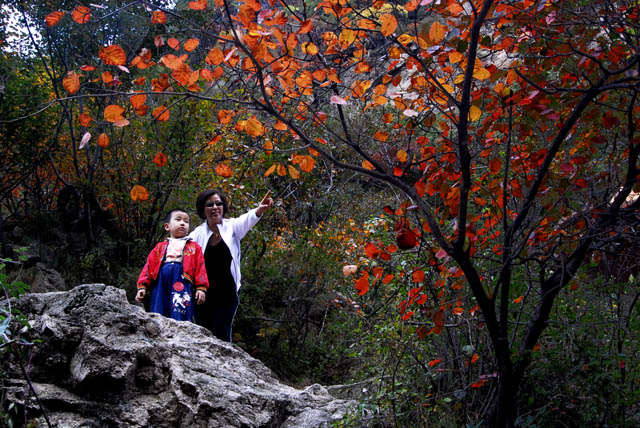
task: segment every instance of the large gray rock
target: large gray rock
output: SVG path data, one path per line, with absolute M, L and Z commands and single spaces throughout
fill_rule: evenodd
M 31 341 L 41 340 L 34 345 L 30 365 L 30 377 L 52 425 L 65 428 L 94 427 L 326 427 L 352 407 L 355 402 L 333 398 L 323 386 L 316 385 L 300 390 L 281 384 L 268 368 L 236 346 L 217 340 L 205 329 L 191 323 L 173 321 L 128 303 L 123 290 L 100 284 L 79 286 L 69 291 L 24 295 L 15 304 L 31 321 L 32 327 L 27 334 Z M 25 395 L 28 388 L 14 356 L 0 363 L 1 369 L 6 375 L 4 379 L 6 398 L 27 408 L 28 413 L 37 417 L 41 427 L 46 425 L 33 394 Z

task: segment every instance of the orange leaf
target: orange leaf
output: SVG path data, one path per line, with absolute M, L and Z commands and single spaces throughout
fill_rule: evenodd
M 245 130 L 248 134 L 254 137 L 258 137 L 262 135 L 265 131 L 265 130 L 261 122 L 255 118 L 251 118 L 246 121 Z
M 431 25 L 429 32 L 429 38 L 433 44 L 439 44 L 444 38 L 446 34 L 447 27 L 443 25 L 436 21 Z
M 101 73 L 102 80 L 105 84 L 109 84 L 113 82 L 114 80 L 112 73 L 108 71 L 105 71 Z
M 301 35 L 309 33 L 313 28 L 313 23 L 311 19 L 306 19 L 308 20 L 303 21 L 298 31 L 297 32 L 298 35 Z
M 56 11 L 49 13 L 45 18 L 45 22 L 47 27 L 51 27 L 57 25 L 61 19 L 64 15 L 64 11 Z
M 69 71 L 63 80 L 62 84 L 64 89 L 71 94 L 73 94 L 79 90 L 80 86 L 80 82 L 78 74 L 74 71 Z
M 90 21 L 91 15 L 89 7 L 83 6 L 78 6 L 73 10 L 72 15 L 72 19 L 79 24 L 84 24 Z
M 231 120 L 233 116 L 233 112 L 229 110 L 226 110 L 222 109 L 218 111 L 217 115 L 218 119 L 221 124 L 228 124 Z
M 441 359 L 435 359 L 428 362 L 429 367 L 432 367 L 436 365 L 442 361 Z
M 384 14 L 380 16 L 381 24 L 381 32 L 383 36 L 388 36 L 392 34 L 397 29 L 398 23 L 396 19 L 393 15 L 389 14 Z
M 424 282 L 425 276 L 425 274 L 423 270 L 421 269 L 417 269 L 417 270 L 413 272 L 412 277 L 413 282 L 419 283 Z
M 109 122 L 113 123 L 119 120 L 123 119 L 122 113 L 124 112 L 124 108 L 120 106 L 115 104 L 111 104 L 105 108 L 104 113 L 104 118 Z
M 231 177 L 233 173 L 230 167 L 224 163 L 219 163 L 215 168 L 215 173 L 222 177 L 227 178 Z
M 195 38 L 193 38 L 188 40 L 184 43 L 183 48 L 185 51 L 190 52 L 197 48 L 197 47 L 199 44 L 199 39 Z
M 312 171 L 315 165 L 315 160 L 310 156 L 306 155 L 302 155 L 300 156 L 296 156 L 295 160 L 296 159 L 298 159 L 298 164 L 302 170 L 308 173 Z
M 153 11 L 152 14 L 151 23 L 154 24 L 164 24 L 168 21 L 167 20 L 166 14 L 162 11 Z
M 523 296 L 520 296 L 513 300 L 514 305 L 515 304 L 519 304 L 518 303 L 522 302 L 523 298 Z
M 149 194 L 146 188 L 140 185 L 134 185 L 130 192 L 130 196 L 132 200 L 138 202 L 138 201 L 142 202 L 147 200 L 149 196 Z
M 88 127 L 90 124 L 92 120 L 91 116 L 85 113 L 83 113 L 79 115 L 78 118 L 80 125 L 84 127 Z
M 373 138 L 379 141 L 384 142 L 388 139 L 389 135 L 387 132 L 380 131 L 376 131 L 373 136 Z
M 163 105 L 157 107 L 153 110 L 152 115 L 156 120 L 161 121 L 166 121 L 168 120 L 170 116 L 169 109 Z
M 126 54 L 124 50 L 120 46 L 116 45 L 110 45 L 106 47 L 101 47 L 99 51 L 99 57 L 105 64 L 109 65 L 124 66 L 126 63 Z
M 401 149 L 399 149 L 396 154 L 397 159 L 401 162 L 406 162 L 407 160 L 408 155 L 407 152 Z
M 163 56 L 160 60 L 160 62 L 168 68 L 173 70 L 177 70 L 181 68 L 184 64 L 182 58 L 176 56 L 172 54 L 168 54 Z
M 206 63 L 212 65 L 217 65 L 221 64 L 224 60 L 224 55 L 222 51 L 218 48 L 214 46 L 209 52 L 205 60 Z
M 163 167 L 167 162 L 167 157 L 164 153 L 160 152 L 158 152 L 154 157 L 153 162 L 159 167 Z
M 274 164 L 269 168 L 268 168 L 264 175 L 266 177 L 272 174 L 276 169 L 276 164 Z
M 99 137 L 98 138 L 98 146 L 102 148 L 104 148 L 108 147 L 110 141 L 108 135 L 105 133 L 101 133 Z
M 146 94 L 136 94 L 138 95 L 133 95 L 130 97 L 130 101 L 133 108 L 138 109 L 144 105 L 147 97 Z
M 188 3 L 188 7 L 193 10 L 205 10 L 207 7 L 207 0 L 199 0 L 195 1 L 191 1 Z
M 474 353 L 471 358 L 470 360 L 470 364 L 474 364 L 479 358 L 478 354 Z
M 172 37 L 167 40 L 167 45 L 171 48 L 175 50 L 178 50 L 180 47 L 180 43 L 178 39 Z
M 367 160 L 364 160 L 362 163 L 362 167 L 365 169 L 370 170 L 374 170 L 375 168 L 373 164 Z
M 278 120 L 276 124 L 274 125 L 274 129 L 281 131 L 286 131 L 288 128 L 288 126 L 284 123 L 279 120 Z
M 294 179 L 299 179 L 300 175 L 299 171 L 293 166 L 292 165 L 288 165 L 288 171 L 290 176 Z

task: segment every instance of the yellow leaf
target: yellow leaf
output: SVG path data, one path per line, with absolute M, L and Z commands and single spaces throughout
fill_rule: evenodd
M 339 40 L 340 42 L 343 47 L 347 47 L 351 45 L 355 40 L 356 39 L 356 35 L 354 31 L 349 29 L 345 29 L 340 33 Z
M 476 68 L 478 69 L 474 69 L 473 77 L 476 79 L 480 80 L 484 80 L 488 79 L 491 75 L 489 71 L 485 68 Z
M 480 117 L 481 117 L 482 113 L 481 109 L 474 105 L 473 104 L 470 108 L 469 113 L 469 119 L 473 122 L 477 121 Z

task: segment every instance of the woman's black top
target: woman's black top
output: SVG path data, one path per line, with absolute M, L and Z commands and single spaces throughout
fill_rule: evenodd
M 229 300 L 235 298 L 236 292 L 236 288 L 231 271 L 231 266 L 232 258 L 228 247 L 222 239 L 216 245 L 207 245 L 206 251 L 204 252 L 205 266 L 209 282 L 209 287 L 205 304 L 209 303 L 213 306 L 216 306 L 228 304 Z

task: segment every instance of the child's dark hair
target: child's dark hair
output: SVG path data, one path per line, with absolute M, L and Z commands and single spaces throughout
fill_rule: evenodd
M 171 209 L 167 214 L 164 219 L 164 223 L 169 223 L 171 220 L 172 214 L 175 212 L 182 212 L 187 214 L 188 215 L 189 215 L 188 211 L 184 209 L 180 208 L 173 208 L 175 209 Z
M 228 213 L 229 206 L 226 198 L 222 191 L 215 189 L 217 190 L 205 190 L 200 193 L 197 198 L 196 205 L 196 209 L 198 216 L 202 219 L 207 219 L 204 213 L 206 201 L 213 195 L 218 195 L 220 199 L 223 204 L 223 216 L 226 216 Z

